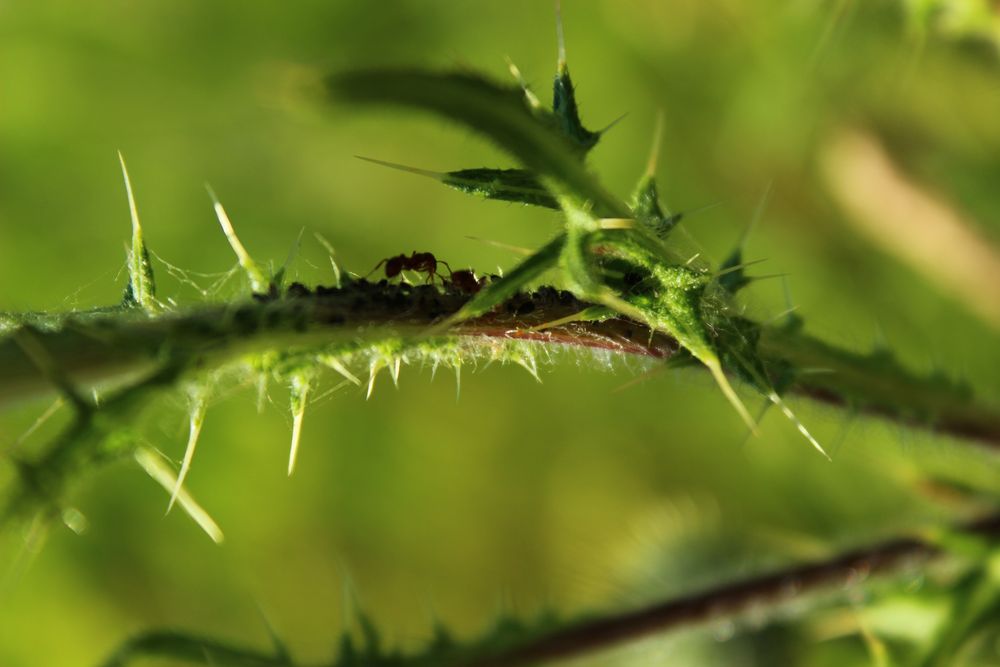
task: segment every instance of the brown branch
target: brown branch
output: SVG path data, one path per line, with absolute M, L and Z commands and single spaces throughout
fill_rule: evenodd
M 906 565 L 942 555 L 938 547 L 917 538 L 900 538 L 835 556 L 831 559 L 736 582 L 615 616 L 610 616 L 580 623 L 540 638 L 528 644 L 469 663 L 464 667 L 505 667 L 566 659 L 609 648 L 619 644 L 697 624 L 738 615 L 748 610 L 763 607 L 774 610 L 806 594 L 852 584 L 870 575 L 887 574 Z M 995 514 L 955 527 L 957 531 L 993 538 L 1000 536 L 1000 514 Z
M 896 538 L 869 547 L 838 554 L 828 559 L 734 582 L 632 611 L 580 621 L 503 648 L 486 648 L 494 641 L 487 635 L 482 646 L 453 644 L 446 648 L 431 643 L 422 654 L 384 653 L 373 643 L 358 649 L 374 664 L 438 664 L 453 667 L 514 667 L 531 664 L 546 664 L 592 654 L 632 641 L 722 619 L 731 619 L 749 611 L 764 609 L 776 614 L 785 605 L 797 603 L 805 596 L 855 585 L 873 576 L 889 575 L 906 567 L 943 556 L 947 553 L 928 541 L 915 538 Z M 181 661 L 201 661 L 207 653 L 219 660 L 220 664 L 289 667 L 295 664 L 283 651 L 269 654 L 245 649 L 212 639 L 175 631 L 152 631 L 136 636 L 121 646 L 105 667 L 121 667 L 141 656 L 175 659 Z M 994 540 L 1000 537 L 1000 517 L 999 513 L 951 527 L 955 531 Z M 358 654 L 346 659 L 343 653 L 329 665 L 354 664 Z

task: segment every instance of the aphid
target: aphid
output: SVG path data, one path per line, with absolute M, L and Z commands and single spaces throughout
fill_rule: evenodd
M 486 277 L 477 278 L 474 272 L 469 268 L 450 272 L 450 283 L 452 287 L 465 294 L 475 294 L 479 292 L 486 283 Z
M 384 265 L 386 278 L 393 278 L 401 274 L 405 270 L 427 274 L 427 282 L 432 282 L 437 275 L 438 264 L 442 264 L 451 271 L 446 262 L 437 260 L 431 252 L 418 252 L 414 251 L 409 256 L 402 254 L 380 261 L 372 270 L 369 275 Z

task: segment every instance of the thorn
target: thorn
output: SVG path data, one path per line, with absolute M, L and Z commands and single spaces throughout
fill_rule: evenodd
M 257 387 L 257 408 L 258 414 L 263 412 L 267 398 L 268 380 L 267 374 L 262 372 L 258 378 Z
M 754 260 L 727 267 L 716 272 L 712 277 L 715 278 L 753 266 L 767 261 L 767 259 L 762 259 Z M 767 277 L 777 277 L 784 274 L 775 274 L 772 276 L 764 276 L 756 277 L 753 279 L 761 279 Z
M 762 422 L 772 404 L 769 400 L 764 402 L 761 408 L 758 412 L 755 421 L 758 425 Z M 748 430 L 740 445 L 740 449 L 745 449 L 754 435 L 753 432 Z
M 754 436 L 759 436 L 759 430 L 755 422 L 742 401 L 736 393 L 722 369 L 721 365 L 717 359 L 713 359 L 710 364 L 702 360 L 702 362 L 707 366 L 724 395 L 746 424 Z
M 205 398 L 199 390 L 191 395 L 192 401 L 189 417 L 189 435 L 180 471 L 170 497 L 166 513 L 169 514 L 177 499 L 189 470 L 200 434 L 206 410 Z
M 206 188 L 213 204 L 214 211 L 226 237 L 240 264 L 250 281 L 252 290 L 257 293 L 264 294 L 268 292 L 270 285 L 259 265 L 252 258 L 240 241 L 226 212 L 212 188 L 206 183 Z
M 769 202 L 773 189 L 773 180 L 768 182 L 756 207 L 751 220 L 744 230 L 738 245 L 741 250 L 745 247 L 751 234 L 761 220 Z
M 327 250 L 332 269 L 334 273 L 334 283 L 336 288 L 340 289 L 342 285 L 341 270 L 335 259 L 335 249 L 329 241 L 318 232 L 313 233 L 320 244 Z
M 130 283 L 135 301 L 142 309 L 149 313 L 156 313 L 159 309 L 155 297 L 155 287 L 152 281 L 152 274 L 146 249 L 136 203 L 132 186 L 122 152 L 117 152 L 121 168 L 126 191 L 132 228 L 132 236 L 131 247 L 128 251 Z
M 455 363 L 456 385 L 456 402 L 460 399 L 461 382 L 461 370 L 462 364 L 460 360 Z
M 635 220 L 631 218 L 602 218 L 597 221 L 600 229 L 604 230 L 627 229 L 631 229 L 635 227 Z
M 668 364 L 659 364 L 631 379 L 611 390 L 612 395 L 624 392 L 638 385 L 655 377 L 669 368 Z
M 357 386 L 361 386 L 361 380 L 352 373 L 335 357 L 331 355 L 320 357 L 320 362 L 332 369 L 349 381 Z
M 560 0 L 555 0 L 555 8 L 556 30 L 557 37 L 558 69 L 561 73 L 566 67 L 567 59 L 561 8 L 561 4 Z
M 169 492 L 175 486 L 176 482 L 173 471 L 154 450 L 144 447 L 140 447 L 135 450 L 134 458 L 147 474 Z M 213 541 L 218 544 L 223 542 L 224 538 L 222 531 L 211 517 L 190 495 L 185 489 L 181 489 L 176 500 L 186 512 Z
M 829 461 L 833 462 L 831 457 L 798 419 L 787 405 L 776 392 L 773 391 L 768 394 L 768 399 L 777 406 L 782 412 L 796 427 L 799 431 L 810 443 L 813 447 Z
M 664 128 L 664 113 L 661 108 L 657 113 L 652 145 L 646 168 L 645 176 L 650 179 L 654 178 L 657 170 L 662 143 Z
M 72 381 L 60 367 L 36 335 L 34 328 L 29 325 L 15 330 L 10 337 L 47 381 L 51 383 L 63 396 L 74 409 L 78 416 L 90 416 L 97 407 L 97 400 L 89 401 L 80 392 Z
M 722 201 L 717 201 L 715 202 L 709 203 L 688 211 L 682 211 L 676 215 L 681 216 L 685 218 L 690 218 L 701 213 L 718 207 L 722 205 Z
M 528 104 L 532 109 L 537 110 L 541 108 L 541 103 L 537 96 L 532 92 L 519 69 L 508 55 L 505 58 L 509 71 L 521 88 Z
M 523 356 L 519 356 L 513 360 L 522 367 L 540 384 L 542 383 L 538 373 L 537 364 L 534 354 L 528 353 Z
M 602 321 L 614 316 L 614 312 L 603 306 L 592 306 L 576 313 L 540 324 L 526 329 L 529 331 L 540 331 L 579 321 Z
M 273 280 L 277 287 L 280 287 L 283 279 L 289 268 L 293 263 L 301 248 L 301 242 L 305 229 L 303 226 L 291 247 L 285 261 L 281 267 L 277 272 Z
M 768 325 L 775 323 L 779 320 L 791 315 L 798 310 L 798 306 L 794 306 L 783 311 L 765 321 L 763 324 Z M 780 276 L 785 279 L 786 275 L 785 275 Z
M 396 170 L 423 176 L 431 178 L 440 181 L 444 181 L 446 174 L 429 170 L 419 168 L 359 155 L 355 155 L 354 158 Z
M 390 370 L 391 375 L 395 388 L 399 389 L 398 388 L 398 381 L 401 367 L 402 357 L 396 357 Z
M 748 281 L 753 282 L 780 278 L 784 278 L 788 277 L 789 273 L 776 273 L 772 274 L 768 274 L 749 276 L 746 277 Z
M 433 360 L 431 370 L 430 379 L 433 383 L 438 368 L 440 363 L 440 361 L 436 356 Z
M 288 465 L 288 477 L 293 474 L 296 462 L 300 442 L 303 419 L 309 391 L 311 387 L 311 380 L 303 374 L 293 376 L 291 391 L 291 408 L 293 416 L 293 424 Z
M 366 400 L 370 399 L 373 392 L 376 377 L 385 364 L 382 359 L 373 359 L 370 365 L 370 374 L 366 396 Z
M 626 111 L 613 120 L 604 127 L 595 133 L 599 135 L 602 135 L 609 131 L 629 115 L 629 112 Z
M 8 454 L 18 448 L 60 409 L 64 404 L 64 399 L 58 396 L 51 405 L 4 451 Z
M 512 245 L 501 242 L 474 236 L 466 235 L 466 239 L 486 244 L 498 248 L 506 250 L 525 256 L 529 256 L 535 252 L 530 249 L 519 246 Z
M 786 304 L 786 309 L 785 313 L 789 314 L 797 310 L 798 306 L 794 304 L 789 281 L 786 279 L 782 280 L 784 296 Z
M 608 308 L 620 314 L 633 319 L 639 322 L 648 322 L 647 318 L 644 312 L 618 296 L 609 289 L 602 289 L 596 296 L 597 300 Z M 650 346 L 655 332 L 650 326 Z
M 140 239 L 139 244 L 141 244 L 141 239 L 142 231 L 133 191 L 122 152 L 119 150 L 117 153 L 122 171 L 129 207 L 132 226 L 133 238 L 133 246 L 135 246 L 137 237 Z

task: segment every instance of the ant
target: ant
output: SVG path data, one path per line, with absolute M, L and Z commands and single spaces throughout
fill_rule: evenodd
M 486 283 L 486 277 L 477 278 L 471 269 L 464 269 L 455 271 L 451 271 L 449 266 L 450 279 L 451 285 L 459 291 L 468 294 L 475 294 L 479 292 Z
M 402 254 L 380 261 L 372 270 L 369 275 L 385 264 L 385 277 L 390 279 L 400 275 L 405 270 L 427 274 L 427 282 L 432 282 L 437 275 L 438 264 L 443 264 L 452 273 L 447 263 L 436 259 L 431 252 L 418 252 L 414 251 L 409 256 Z
M 386 278 L 390 279 L 399 276 L 403 270 L 427 274 L 427 282 L 433 282 L 434 278 L 440 276 L 437 272 L 438 265 L 443 265 L 449 272 L 448 280 L 441 279 L 445 285 L 449 285 L 458 291 L 470 295 L 478 293 L 487 282 L 486 276 L 478 279 L 472 269 L 465 269 L 453 271 L 447 262 L 437 259 L 431 252 L 419 252 L 413 251 L 409 256 L 402 254 L 380 261 L 369 274 L 373 273 L 384 265 Z

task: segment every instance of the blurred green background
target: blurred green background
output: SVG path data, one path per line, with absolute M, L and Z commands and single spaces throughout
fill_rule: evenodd
M 693 371 L 658 373 L 639 385 L 616 391 L 645 368 L 554 351 L 539 384 L 520 368 L 465 369 L 459 401 L 452 378 L 404 368 L 398 391 L 383 377 L 370 401 L 353 388 L 316 402 L 307 411 L 298 469 L 291 480 L 284 474 L 290 428 L 287 393 L 277 386 L 261 415 L 252 390 L 234 391 L 211 407 L 188 486 L 227 533 L 217 547 L 180 511 L 163 518 L 167 496 L 133 464 L 108 468 L 81 485 L 77 505 L 90 521 L 85 535 L 58 529 L 16 583 L 0 591 L 0 665 L 94 665 L 133 632 L 166 625 L 266 647 L 265 615 L 304 663 L 329 660 L 345 620 L 345 589 L 351 588 L 391 642 L 413 648 L 430 638 L 435 618 L 463 636 L 482 630 L 499 614 L 621 609 L 946 518 L 952 509 L 919 492 L 919 480 L 955 476 L 986 490 L 1000 490 L 997 461 L 935 436 L 797 401 L 793 407 L 835 456 L 827 463 L 776 413 L 765 419 L 762 437 L 751 440 L 708 376 Z M 534 248 L 559 228 L 555 213 L 468 198 L 425 180 L 354 160 L 361 154 L 436 170 L 509 164 L 508 159 L 467 132 L 419 115 L 344 108 L 324 101 L 316 83 L 324 72 L 381 63 L 474 68 L 505 80 L 508 55 L 546 100 L 556 61 L 552 4 L 535 0 L 249 3 L 244 2 L 0 1 L 0 310 L 54 310 L 106 305 L 120 299 L 129 217 L 115 150 L 126 156 L 150 248 L 204 286 L 235 264 L 204 191 L 206 181 L 217 191 L 251 254 L 281 264 L 301 229 L 307 230 L 292 273 L 310 285 L 333 280 L 316 231 L 332 242 L 343 267 L 365 274 L 381 257 L 427 249 L 457 267 L 510 267 L 517 256 L 467 235 Z M 854 233 L 819 175 L 816 159 L 832 131 L 859 126 L 881 138 L 911 176 L 978 222 L 985 237 L 1000 240 L 1000 76 L 995 49 L 977 31 L 990 20 L 987 3 L 951 3 L 971 10 L 945 25 L 926 12 L 931 3 L 894 1 L 566 0 L 564 10 L 568 52 L 585 123 L 596 129 L 627 113 L 593 153 L 592 166 L 613 190 L 627 194 L 644 167 L 657 110 L 666 116 L 660 191 L 675 211 L 719 204 L 689 218 L 685 243 L 717 263 L 741 235 L 769 183 L 774 191 L 746 255 L 768 261 L 758 273 L 784 273 L 809 332 L 850 349 L 867 350 L 880 342 L 913 368 L 966 380 L 988 399 L 1000 396 L 1000 352 L 996 332 L 909 268 Z M 646 642 L 594 658 L 592 664 L 870 664 L 858 635 L 833 632 L 830 614 L 803 614 L 762 635 L 726 624 Z M 179 460 L 187 435 L 181 399 L 149 421 L 149 442 Z M 749 313 L 766 320 L 787 308 L 781 280 L 768 280 L 744 295 Z M 161 292 L 182 304 L 233 296 L 237 283 L 203 296 L 156 263 Z M 0 416 L 0 444 L 9 445 L 48 404 L 32 401 Z

